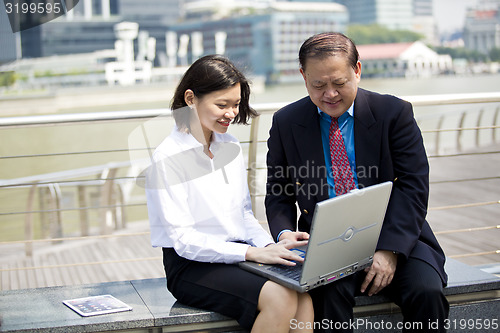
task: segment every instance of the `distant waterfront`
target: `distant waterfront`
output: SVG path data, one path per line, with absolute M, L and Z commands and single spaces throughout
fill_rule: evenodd
M 390 94 L 398 96 L 432 95 L 437 94 L 453 94 L 483 92 L 498 92 L 500 89 L 500 73 L 498 74 L 491 74 L 468 76 L 442 76 L 438 77 L 414 79 L 396 78 L 361 79 L 360 87 L 381 93 Z M 300 84 L 272 86 L 268 86 L 264 92 L 256 95 L 255 102 L 259 103 L 276 102 L 285 102 L 297 99 L 301 96 L 305 96 L 306 92 L 304 85 Z
M 49 92 L 38 96 L 0 99 L 0 117 L 7 117 L 32 115 L 110 111 L 167 108 L 175 88 L 174 83 L 156 83 L 149 85 L 139 85 L 128 87 L 101 87 L 67 88 Z M 499 92 L 500 74 L 471 75 L 465 76 L 444 76 L 428 78 L 411 79 L 399 78 L 362 78 L 359 86 L 373 91 L 401 96 L 429 95 L 438 94 L 455 94 L 481 92 Z M 290 84 L 271 85 L 265 86 L 258 79 L 252 93 L 251 103 L 289 102 L 306 95 L 306 90 L 302 82 Z

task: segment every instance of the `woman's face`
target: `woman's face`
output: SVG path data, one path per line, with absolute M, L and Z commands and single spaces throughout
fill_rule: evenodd
M 239 83 L 229 88 L 213 92 L 205 95 L 199 98 L 193 95 L 191 98 L 185 98 L 189 106 L 194 105 L 206 139 L 208 140 L 213 132 L 220 133 L 225 133 L 233 119 L 238 115 L 239 109 L 239 104 L 241 100 L 241 90 L 240 85 Z

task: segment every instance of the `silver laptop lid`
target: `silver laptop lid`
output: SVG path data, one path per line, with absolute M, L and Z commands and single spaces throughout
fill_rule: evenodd
M 330 273 L 359 262 L 365 261 L 371 257 L 375 251 L 391 192 L 392 188 L 392 181 L 379 184 L 350 192 L 344 195 L 326 200 L 316 204 L 307 251 L 300 283 L 304 284 L 308 281 L 315 280 L 319 277 L 326 276 Z

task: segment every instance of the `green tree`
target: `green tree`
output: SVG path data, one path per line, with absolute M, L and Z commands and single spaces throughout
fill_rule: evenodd
M 465 59 L 472 62 L 479 62 L 486 61 L 488 57 L 484 54 L 479 52 L 479 51 L 467 49 L 463 47 L 458 48 L 440 47 L 432 47 L 438 54 L 448 54 L 454 59 L 460 58 Z
M 411 31 L 403 30 L 392 30 L 377 24 L 372 24 L 370 25 L 350 25 L 347 30 L 346 34 L 358 45 L 367 44 L 398 43 L 409 42 L 413 42 L 422 39 L 422 35 Z

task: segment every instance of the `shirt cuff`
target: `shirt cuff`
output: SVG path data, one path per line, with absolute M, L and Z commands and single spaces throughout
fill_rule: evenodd
M 252 240 L 253 245 L 257 247 L 264 247 L 270 244 L 274 244 L 275 243 L 271 236 L 267 234 L 266 234 Z
M 277 242 L 279 242 L 280 237 L 283 233 L 288 232 L 292 232 L 291 230 L 286 229 L 282 230 L 278 235 L 277 238 Z
M 235 243 L 231 242 L 227 242 L 226 249 L 227 251 L 223 257 L 223 262 L 227 264 L 233 264 L 247 260 L 246 259 L 246 254 L 248 250 L 248 248 L 252 246 L 248 244 Z

